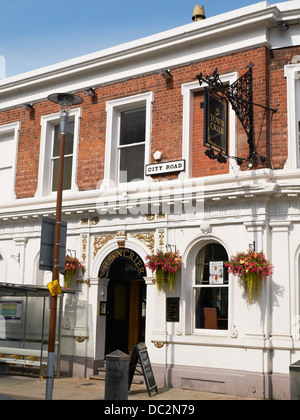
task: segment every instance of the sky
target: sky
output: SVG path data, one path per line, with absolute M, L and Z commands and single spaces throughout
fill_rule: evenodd
M 94 52 L 187 24 L 192 23 L 193 8 L 196 4 L 203 5 L 207 18 L 242 7 L 258 3 L 259 0 L 154 0 L 147 1 L 139 0 L 6 0 L 0 0 L 0 78 L 8 77 L 29 71 Z M 270 5 L 278 1 L 269 0 Z

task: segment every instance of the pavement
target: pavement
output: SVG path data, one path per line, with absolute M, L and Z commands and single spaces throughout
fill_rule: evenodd
M 128 394 L 128 400 L 143 401 L 148 403 L 163 400 L 168 402 L 173 400 L 180 401 L 213 400 L 246 400 L 248 399 L 240 396 L 236 396 L 183 389 L 167 388 L 158 386 L 158 392 L 152 391 L 150 397 L 145 384 L 132 384 L 131 388 Z M 105 381 L 93 378 L 62 378 L 58 379 L 54 379 L 54 386 L 52 400 L 104 400 L 105 386 Z M 13 375 L 8 375 L 0 376 L 0 400 L 45 400 L 46 380 L 39 381 L 39 378 Z M 249 398 L 248 400 L 253 400 L 253 398 Z

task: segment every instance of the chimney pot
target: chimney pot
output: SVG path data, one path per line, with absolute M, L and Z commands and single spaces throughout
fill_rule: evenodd
M 197 4 L 194 8 L 192 20 L 194 21 L 198 21 L 202 20 L 206 18 L 204 10 L 204 6 L 201 6 L 201 7 Z

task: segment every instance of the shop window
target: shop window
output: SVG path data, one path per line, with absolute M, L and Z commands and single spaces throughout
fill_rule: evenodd
M 228 330 L 228 274 L 223 262 L 228 260 L 227 252 L 222 245 L 215 243 L 211 243 L 201 249 L 196 257 L 194 294 L 195 304 L 195 329 L 209 329 Z
M 151 123 L 153 96 L 153 92 L 143 94 L 114 100 L 108 102 L 106 107 L 107 113 L 106 147 L 105 152 L 105 160 L 104 183 L 107 187 L 111 187 L 116 186 L 122 183 L 137 181 L 143 181 L 145 177 L 145 165 L 150 164 Z

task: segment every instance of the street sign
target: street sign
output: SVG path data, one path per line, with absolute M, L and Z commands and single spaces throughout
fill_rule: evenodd
M 53 281 L 47 284 L 47 286 L 49 290 L 51 295 L 54 296 L 58 295 L 58 294 L 62 293 L 62 291 L 59 284 L 58 280 L 53 280 Z

